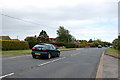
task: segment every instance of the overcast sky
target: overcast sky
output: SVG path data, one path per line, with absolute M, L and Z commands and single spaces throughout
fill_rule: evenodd
M 0 21 L 2 20 L 2 34 L 0 35 L 9 36 L 14 39 L 18 37 L 20 40 L 24 40 L 26 36 L 32 36 L 36 35 L 38 36 L 41 30 L 45 30 L 51 39 L 57 37 L 56 30 L 58 30 L 59 26 L 63 26 L 70 31 L 70 32 L 76 39 L 83 40 L 89 40 L 90 38 L 94 39 L 100 39 L 103 41 L 107 41 L 112 42 L 116 37 L 117 39 L 118 31 L 118 1 L 120 0 L 1 0 L 2 3 L 1 10 L 2 8 L 1 13 L 7 15 L 24 20 L 26 21 L 23 21 L 11 18 L 6 16 L 0 15 L 2 18 Z M 33 22 L 34 23 L 24 22 L 27 21 Z

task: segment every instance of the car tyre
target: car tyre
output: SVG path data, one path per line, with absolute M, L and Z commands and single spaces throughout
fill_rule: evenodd
M 61 52 L 57 53 L 57 57 L 60 57 L 60 53 Z
M 34 55 L 31 56 L 35 59 L 36 59 L 36 56 Z
M 50 59 L 51 58 L 51 54 L 49 53 L 48 52 L 47 59 Z

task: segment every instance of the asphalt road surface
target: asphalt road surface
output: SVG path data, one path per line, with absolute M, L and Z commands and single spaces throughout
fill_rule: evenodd
M 61 56 L 59 58 L 43 59 L 33 59 L 31 55 L 24 55 L 16 57 L 6 58 L 2 60 L 2 76 L 1 74 L 0 78 L 95 78 L 99 62 L 101 55 L 105 49 L 106 48 L 81 48 L 83 49 L 79 49 L 70 51 L 61 51 Z

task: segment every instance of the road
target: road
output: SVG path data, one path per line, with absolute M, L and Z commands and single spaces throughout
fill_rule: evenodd
M 83 49 L 79 49 L 70 51 L 61 51 L 61 56 L 59 58 L 43 59 L 33 59 L 30 55 L 8 58 L 3 59 L 2 62 L 2 73 L 1 78 L 94 78 L 96 77 L 96 73 L 98 66 L 101 55 L 105 49 L 106 48 L 81 48 Z

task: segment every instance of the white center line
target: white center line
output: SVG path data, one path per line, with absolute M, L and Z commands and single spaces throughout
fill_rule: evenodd
M 43 63 L 37 66 L 41 66 L 51 63 L 51 61 L 50 61 Z
M 38 65 L 39 67 L 50 63 L 61 60 L 61 59 L 65 59 L 67 57 L 62 57 L 64 58 L 59 58 L 54 60 L 43 63 Z
M 0 76 L 0 79 L 8 76 L 14 75 L 14 73 L 9 73 L 11 74 L 5 74 L 7 75 Z
M 56 59 L 50 62 L 54 62 L 60 60 L 61 58 L 57 59 Z

